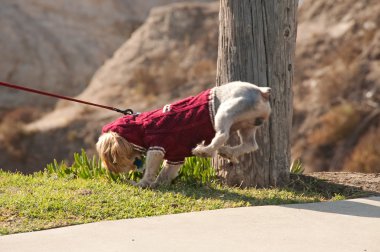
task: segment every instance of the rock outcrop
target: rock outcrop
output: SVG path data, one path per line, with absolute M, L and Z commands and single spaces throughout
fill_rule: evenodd
M 78 97 L 82 99 L 121 108 L 129 107 L 137 111 L 149 109 L 182 97 L 194 94 L 206 88 L 214 85 L 215 79 L 218 33 L 218 3 L 180 3 L 154 8 L 144 24 L 133 33 L 130 39 L 119 48 L 114 54 L 94 75 L 89 85 Z M 121 115 L 116 113 L 72 103 L 62 102 L 54 111 L 22 128 L 23 140 L 19 147 L 23 154 L 17 153 L 16 158 L 23 157 L 18 160 L 6 163 L 0 157 L 0 166 L 5 167 L 12 164 L 11 170 L 26 170 L 22 167 L 28 167 L 28 171 L 32 171 L 34 167 L 41 169 L 47 162 L 51 162 L 55 158 L 60 160 L 70 157 L 74 151 L 78 151 L 82 148 L 88 149 L 90 154 L 94 149 L 94 145 L 104 123 Z
M 380 3 L 374 0 L 364 1 L 314 1 L 308 0 L 303 3 L 299 13 L 299 22 L 296 54 L 296 70 L 294 88 L 294 103 L 295 113 L 293 135 L 293 157 L 301 159 L 308 171 L 319 171 L 347 169 L 351 171 L 375 171 L 380 172 L 380 149 L 376 146 L 380 139 L 380 33 Z
M 292 151 L 294 159 L 300 159 L 307 171 L 343 170 L 373 172 L 379 172 L 380 154 L 379 146 L 380 138 L 380 29 L 380 5 L 376 0 L 360 1 L 305 0 L 300 8 L 294 86 L 294 125 L 292 137 L 293 145 Z M 198 4 L 182 3 L 156 8 L 152 10 L 147 20 L 94 74 L 88 86 L 78 97 L 82 99 L 115 107 L 131 108 L 138 112 L 160 106 L 178 98 L 197 93 L 201 90 L 214 85 L 216 65 L 218 34 L 218 3 Z M 61 160 L 71 157 L 73 152 L 85 148 L 92 154 L 102 125 L 118 116 L 116 113 L 65 102 L 61 102 L 54 111 L 37 120 L 32 112 L 27 116 L 22 112 L 13 113 L 12 118 L 26 118 L 29 123 L 25 126 L 12 126 L 12 134 L 0 135 L 0 141 L 8 143 L 6 148 L 0 147 L 0 151 L 9 155 L 0 155 L 0 167 L 12 170 L 17 169 L 27 171 L 39 170 L 47 163 L 54 159 Z M 57 53 L 50 44 L 35 51 L 51 50 L 53 55 Z M 103 53 L 98 62 L 98 66 L 108 56 Z M 13 49 L 10 45 L 6 45 L 7 54 Z M 90 71 L 83 71 L 89 80 Z M 59 56 L 55 56 L 52 62 L 59 61 Z M 5 44 L 0 37 L 0 48 Z M 27 28 L 19 28 L 32 34 Z M 8 70 L 3 72 L 12 77 Z M 78 65 L 69 66 L 80 69 Z M 0 21 L 5 18 L 0 14 Z M 88 61 L 78 61 L 84 64 Z M 0 120 L 0 134 L 2 125 Z
M 2 59 L 0 63 L 0 80 L 60 93 L 70 96 L 76 95 L 85 89 L 94 73 L 131 34 L 145 19 L 152 7 L 179 1 L 177 0 L 109 0 L 105 1 L 91 0 L 57 0 L 53 1 L 47 0 L 1 0 L 0 5 L 0 49 Z M 1 88 L 0 93 L 0 111 L 22 106 L 51 107 L 55 104 L 56 100 L 18 92 Z

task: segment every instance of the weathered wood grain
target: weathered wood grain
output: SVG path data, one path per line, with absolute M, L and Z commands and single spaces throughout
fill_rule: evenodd
M 259 132 L 257 138 L 260 149 L 256 153 L 246 155 L 240 158 L 240 162 L 237 166 L 229 164 L 223 159 L 218 157 L 213 160 L 219 175 L 228 185 L 253 186 L 264 187 L 282 185 L 289 179 L 290 153 L 290 135 L 292 115 L 292 95 L 293 67 L 297 29 L 296 13 L 299 0 L 220 0 L 219 27 L 219 41 L 217 67 L 217 86 L 228 82 L 237 80 L 246 81 L 262 86 L 268 86 L 272 88 L 271 104 L 272 108 L 272 114 L 269 122 Z M 234 145 L 240 143 L 235 135 L 229 144 Z

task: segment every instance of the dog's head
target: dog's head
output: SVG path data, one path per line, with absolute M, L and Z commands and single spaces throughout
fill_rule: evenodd
M 99 155 L 107 169 L 113 172 L 119 173 L 122 172 L 128 172 L 136 169 L 134 162 L 135 158 L 140 157 L 140 153 L 134 150 L 132 145 L 124 138 L 118 134 L 114 132 L 108 132 L 102 134 L 99 139 L 96 145 L 97 150 Z

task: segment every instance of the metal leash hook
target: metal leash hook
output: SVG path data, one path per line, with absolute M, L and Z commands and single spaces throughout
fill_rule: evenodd
M 117 112 L 121 113 L 125 115 L 133 115 L 134 113 L 132 109 L 127 109 L 123 110 L 115 108 L 114 110 Z

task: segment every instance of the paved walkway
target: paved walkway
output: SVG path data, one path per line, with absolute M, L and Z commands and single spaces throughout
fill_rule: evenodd
M 102 251 L 112 252 L 117 251 L 145 252 L 154 251 L 234 251 L 256 251 L 263 252 L 267 251 L 282 252 L 315 251 L 352 252 L 380 252 L 380 196 L 346 201 L 275 206 L 252 207 L 200 212 L 145 218 L 95 223 L 68 227 L 44 231 L 4 236 L 0 237 L 0 252 L 41 252 L 46 251 L 53 252 L 66 251 L 64 252 L 87 251 L 93 252 Z

